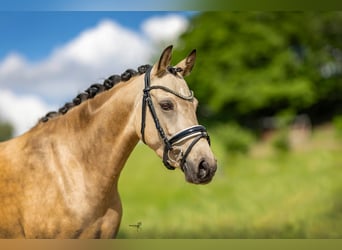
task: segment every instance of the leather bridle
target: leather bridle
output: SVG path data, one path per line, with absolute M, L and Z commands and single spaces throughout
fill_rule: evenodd
M 162 139 L 164 146 L 163 158 L 163 162 L 166 167 L 171 170 L 176 169 L 171 164 L 179 165 L 183 171 L 187 156 L 188 156 L 194 146 L 201 138 L 205 138 L 210 145 L 210 140 L 209 136 L 205 127 L 201 125 L 195 125 L 180 131 L 174 135 L 169 138 L 166 136 L 164 131 L 160 124 L 159 120 L 156 113 L 150 93 L 151 90 L 158 89 L 168 92 L 184 100 L 189 101 L 193 101 L 194 96 L 192 90 L 189 96 L 185 96 L 170 89 L 164 86 L 159 85 L 155 85 L 151 86 L 151 79 L 150 75 L 152 67 L 149 67 L 145 74 L 144 80 L 145 86 L 143 90 L 142 111 L 141 130 L 142 140 L 146 145 L 145 138 L 146 114 L 147 105 L 148 106 L 153 119 L 157 130 L 161 139 Z M 176 146 L 189 139 L 193 139 L 184 153 L 178 148 Z M 170 153 L 174 154 L 175 158 L 170 157 Z M 173 70 L 176 68 L 172 68 Z

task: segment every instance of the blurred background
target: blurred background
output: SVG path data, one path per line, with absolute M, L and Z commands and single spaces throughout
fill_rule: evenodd
M 186 183 L 182 171 L 169 171 L 164 168 L 160 159 L 144 145 L 138 144 L 128 161 L 121 175 L 119 186 L 124 213 L 118 238 L 342 238 L 342 12 L 56 12 L 14 12 L 0 14 L 1 47 L 0 52 L 0 140 L 5 140 L 27 131 L 46 112 L 57 108 L 94 82 L 101 82 L 108 76 L 142 64 L 155 62 L 164 46 L 174 44 L 174 64 L 184 58 L 193 48 L 197 48 L 197 59 L 195 67 L 187 82 L 199 100 L 198 119 L 209 131 L 214 152 L 218 160 L 218 171 L 211 184 L 198 186 Z

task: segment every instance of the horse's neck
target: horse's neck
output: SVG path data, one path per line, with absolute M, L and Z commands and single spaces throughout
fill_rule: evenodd
M 65 115 L 56 118 L 44 124 L 39 124 L 36 128 L 36 140 L 43 140 L 50 149 L 49 157 L 45 158 L 43 165 L 57 168 L 57 173 L 60 171 L 68 171 L 63 173 L 63 178 L 70 178 L 70 183 L 77 181 L 80 171 L 87 188 L 87 192 L 92 192 L 98 197 L 105 198 L 107 192 L 113 192 L 113 186 L 115 188 L 121 171 L 128 157 L 134 148 L 139 139 L 135 131 L 134 123 L 136 104 L 136 100 L 139 93 L 137 83 L 131 82 L 129 83 L 122 83 L 111 90 L 105 92 L 100 94 L 94 98 L 83 103 L 78 107 L 73 108 Z

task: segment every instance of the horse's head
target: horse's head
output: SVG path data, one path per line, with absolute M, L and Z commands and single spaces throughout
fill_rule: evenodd
M 166 167 L 170 169 L 179 168 L 184 172 L 186 180 L 191 183 L 202 184 L 210 182 L 215 173 L 217 165 L 213 154 L 210 148 L 210 143 L 209 136 L 205 128 L 198 124 L 196 113 L 198 102 L 184 79 L 185 76 L 189 75 L 194 65 L 196 56 L 196 51 L 194 50 L 183 60 L 173 67 L 170 66 L 172 46 L 168 46 L 163 52 L 158 62 L 145 73 L 144 79 L 145 87 L 143 92 L 141 121 L 138 131 L 142 140 L 158 154 L 163 160 Z

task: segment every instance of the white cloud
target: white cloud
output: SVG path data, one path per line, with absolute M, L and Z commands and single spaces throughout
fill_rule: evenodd
M 173 43 L 178 35 L 188 26 L 185 18 L 177 15 L 168 15 L 163 17 L 153 17 L 142 24 L 142 32 L 136 32 L 128 29 L 110 20 L 103 20 L 96 26 L 83 31 L 79 35 L 62 46 L 56 48 L 45 58 L 37 62 L 31 62 L 22 55 L 18 54 L 9 54 L 0 64 L 0 115 L 13 123 L 16 129 L 16 134 L 20 134 L 32 126 L 33 121 L 44 115 L 50 106 L 61 106 L 64 102 L 69 100 L 95 82 L 102 82 L 104 78 L 116 73 L 121 73 L 128 68 L 135 68 L 142 64 L 151 63 L 151 59 L 158 41 Z
M 120 73 L 130 67 L 135 67 L 147 62 L 151 54 L 150 47 L 141 35 L 126 29 L 111 21 L 106 20 L 101 22 L 95 27 L 83 32 L 77 37 L 63 46 L 56 49 L 45 59 L 37 63 L 29 63 L 24 58 L 19 55 L 13 54 L 8 56 L 0 65 L 0 87 L 6 87 L 22 93 L 29 93 L 37 95 L 44 96 L 46 100 L 53 103 L 57 103 L 70 97 L 83 90 L 94 81 L 98 81 L 114 73 Z
M 173 14 L 168 15 L 164 16 L 153 17 L 149 19 L 143 23 L 142 28 L 145 33 L 148 37 L 150 39 L 155 43 L 174 43 L 181 34 L 187 30 L 188 26 L 188 20 L 184 17 L 179 15 Z
M 52 109 L 37 97 L 29 95 L 23 96 L 19 96 L 15 94 L 9 90 L 0 90 L 0 116 L 1 120 L 9 122 L 14 126 L 15 132 L 14 130 L 15 135 L 19 135 L 26 131 L 37 123 L 39 117 L 41 117 L 48 111 Z
M 19 55 L 20 54 L 13 54 L 15 53 L 11 54 L 0 64 L 0 75 L 7 74 L 13 74 L 17 73 L 17 70 L 22 69 L 24 68 L 26 63 L 24 58 Z

